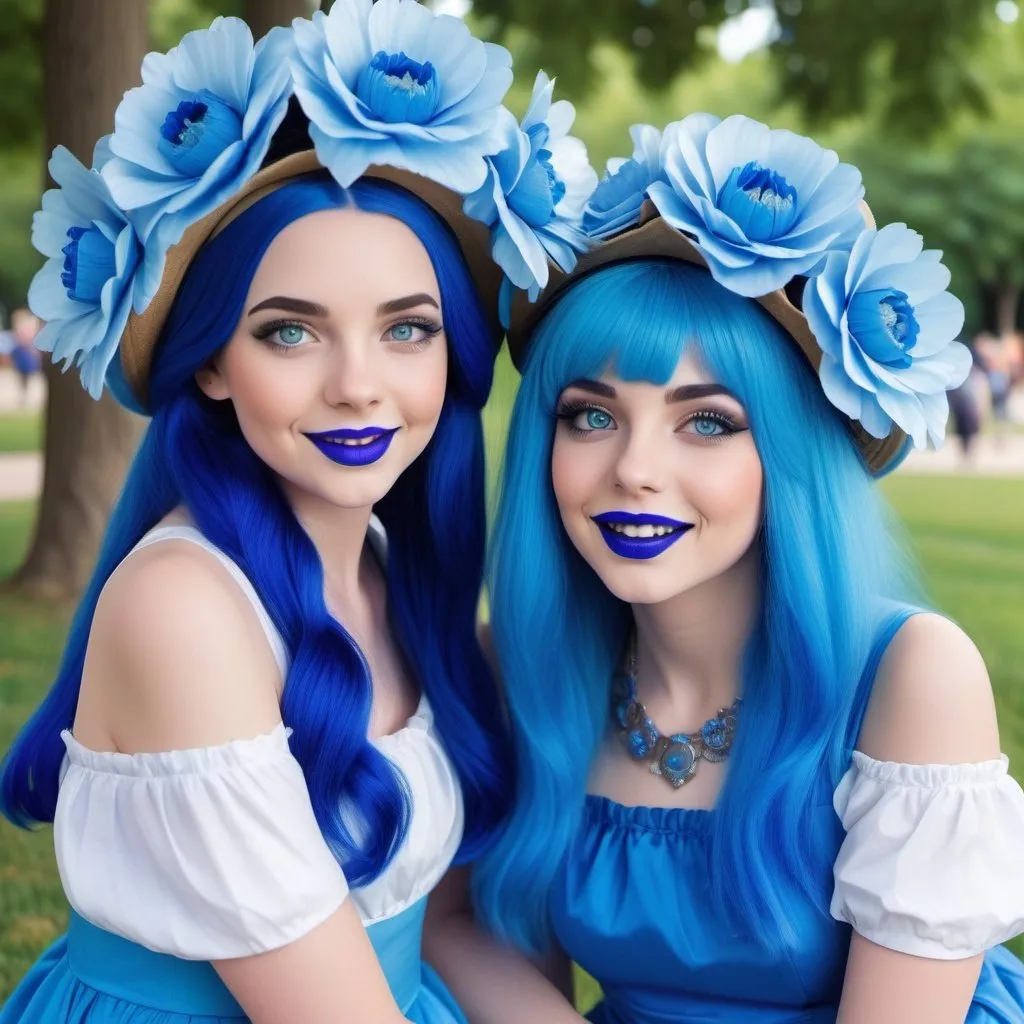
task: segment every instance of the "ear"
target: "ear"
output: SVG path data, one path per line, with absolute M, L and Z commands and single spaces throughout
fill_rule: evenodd
M 195 373 L 194 378 L 198 387 L 208 398 L 218 401 L 230 399 L 230 391 L 226 380 L 216 361 L 212 358 L 199 370 Z

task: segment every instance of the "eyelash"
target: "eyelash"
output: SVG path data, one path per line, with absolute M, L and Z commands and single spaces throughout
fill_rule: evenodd
M 696 435 L 702 443 L 720 443 L 728 437 L 745 429 L 737 425 L 731 417 L 716 409 L 707 408 L 694 411 L 687 416 L 678 427 L 676 431 L 697 420 L 710 420 L 720 425 L 723 429 L 723 433 L 715 435 Z M 602 407 L 587 402 L 569 399 L 562 402 L 556 409 L 556 419 L 565 423 L 568 430 L 572 436 L 583 437 L 602 431 L 577 427 L 573 421 L 582 413 L 596 411 L 604 413 L 614 422 L 612 414 Z
M 385 336 L 395 329 L 405 325 L 416 327 L 423 331 L 427 336 L 416 341 L 402 341 L 392 338 L 388 340 L 395 344 L 412 349 L 419 349 L 426 346 L 437 335 L 443 330 L 443 325 L 431 319 L 413 317 L 398 321 L 386 328 Z M 295 320 L 276 320 L 265 323 L 254 329 L 253 334 L 256 339 L 263 341 L 278 351 L 290 351 L 303 347 L 303 344 L 289 345 L 271 340 L 272 336 L 284 328 L 293 327 L 300 329 L 309 334 L 313 333 L 311 328 L 305 323 Z
M 403 341 L 393 338 L 387 339 L 392 343 L 400 346 L 406 349 L 419 350 L 429 345 L 433 338 L 442 332 L 444 326 L 433 319 L 427 318 L 409 317 L 396 322 L 386 329 L 385 337 L 397 328 L 406 325 L 418 328 L 425 333 L 427 337 L 412 341 Z
M 277 320 L 268 322 L 257 327 L 253 331 L 253 336 L 257 339 L 265 342 L 272 348 L 279 351 L 291 351 L 303 347 L 303 345 L 288 345 L 271 340 L 272 336 L 281 330 L 290 327 L 298 328 L 308 334 L 312 333 L 310 328 L 302 322 L 294 320 Z

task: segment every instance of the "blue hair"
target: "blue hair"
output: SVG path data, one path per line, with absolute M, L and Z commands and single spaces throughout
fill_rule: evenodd
M 142 536 L 177 505 L 184 505 L 203 534 L 237 562 L 261 596 L 292 657 L 282 697 L 282 717 L 292 729 L 291 748 L 304 771 L 317 821 L 354 885 L 365 884 L 381 872 L 407 832 L 409 810 L 404 782 L 366 737 L 372 693 L 368 666 L 357 644 L 324 606 L 322 567 L 314 545 L 296 520 L 271 471 L 244 442 L 231 402 L 211 402 L 196 386 L 193 375 L 228 341 L 240 320 L 251 279 L 270 244 L 287 225 L 313 212 L 349 206 L 398 219 L 414 232 L 430 256 L 440 288 L 449 355 L 448 387 L 436 432 L 424 451 L 374 509 L 388 533 L 388 617 L 404 658 L 431 702 L 441 737 L 458 773 L 465 800 L 466 826 L 459 859 L 472 859 L 488 844 L 509 803 L 511 751 L 495 685 L 476 638 L 475 620 L 484 562 L 484 457 L 480 414 L 491 385 L 495 352 L 482 307 L 457 244 L 447 226 L 419 199 L 394 185 L 365 179 L 344 191 L 323 174 L 289 183 L 260 200 L 199 251 L 180 290 L 158 344 L 148 386 L 153 417 L 108 526 L 98 564 L 74 618 L 57 681 L 9 750 L 3 768 L 0 810 L 21 827 L 53 820 L 63 751 L 60 730 L 71 727 L 75 715 L 88 636 L 100 592 L 109 576 Z M 342 796 L 357 820 L 341 816 Z M 124 391 L 124 380 L 114 377 L 114 390 Z
M 506 829 L 475 871 L 477 912 L 501 937 L 538 952 L 549 942 L 548 896 L 583 809 L 590 765 L 609 723 L 611 676 L 621 662 L 631 620 L 630 608 L 611 595 L 563 532 L 549 478 L 557 398 L 570 381 L 611 372 L 626 380 L 665 384 L 685 349 L 744 403 L 764 472 L 764 516 L 759 536 L 762 606 L 745 651 L 742 684 L 744 703 L 741 727 L 713 819 L 707 867 L 717 902 L 740 933 L 775 950 L 792 945 L 807 905 L 827 914 L 838 834 L 822 829 L 820 812 L 848 764 L 858 703 L 857 685 L 887 600 L 901 597 L 910 584 L 884 507 L 846 425 L 827 401 L 813 371 L 790 338 L 758 305 L 720 288 L 707 272 L 682 262 L 647 260 L 609 266 L 577 282 L 554 306 L 536 330 L 511 419 L 489 580 L 494 638 L 515 733 L 518 795 Z

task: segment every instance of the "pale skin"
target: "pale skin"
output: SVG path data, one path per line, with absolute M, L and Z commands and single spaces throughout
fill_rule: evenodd
M 663 733 L 690 732 L 739 695 L 741 657 L 760 599 L 757 565 L 764 475 L 742 404 L 687 357 L 665 385 L 623 381 L 611 375 L 573 383 L 562 392 L 552 454 L 552 486 L 567 536 L 612 593 L 631 605 L 636 624 L 638 696 Z M 873 759 L 909 763 L 973 763 L 998 758 L 1000 750 L 992 693 L 984 663 L 972 642 L 958 627 L 940 616 L 922 613 L 909 619 L 896 634 L 881 662 L 857 747 Z M 948 961 L 930 960 L 886 949 L 855 933 L 850 946 L 838 1024 L 962 1024 L 977 982 L 982 957 Z M 674 790 L 630 758 L 616 736 L 609 735 L 591 766 L 589 790 L 624 805 L 713 808 L 729 763 L 703 763 L 688 785 Z M 442 972 L 466 1007 L 481 1007 L 474 1021 L 501 1024 L 514 1018 L 487 1004 L 487 992 L 515 992 L 515 1002 L 557 991 L 520 959 L 505 964 L 483 952 L 464 978 L 455 954 L 457 929 L 452 925 L 453 945 Z M 611 511 L 652 513 L 693 524 L 693 528 L 657 557 L 639 561 L 618 556 L 609 548 L 592 516 Z M 575 1020 L 567 1003 L 552 1004 L 551 1015 L 529 1019 Z M 552 958 L 564 974 L 565 954 L 556 950 Z
M 286 227 L 270 246 L 251 283 L 239 324 L 225 348 L 195 378 L 208 398 L 233 402 L 246 442 L 278 476 L 287 500 L 316 547 L 324 568 L 326 605 L 359 644 L 369 663 L 374 686 L 369 735 L 394 733 L 414 714 L 420 694 L 405 673 L 388 626 L 384 575 L 365 542 L 372 506 L 426 447 L 439 419 L 447 381 L 447 345 L 440 313 L 441 295 L 428 255 L 411 230 L 392 218 L 346 209 L 311 214 Z M 280 724 L 283 680 L 253 608 L 221 564 L 198 545 L 170 539 L 135 553 L 111 576 L 102 592 L 90 635 L 73 735 L 91 750 L 137 753 L 206 747 L 269 733 Z M 350 899 L 310 933 L 280 950 L 212 964 L 255 1024 L 403 1022 L 354 905 Z M 371 426 L 398 428 L 384 457 L 367 467 L 340 466 L 321 453 L 305 434 Z M 166 521 L 187 521 L 185 510 L 176 510 Z

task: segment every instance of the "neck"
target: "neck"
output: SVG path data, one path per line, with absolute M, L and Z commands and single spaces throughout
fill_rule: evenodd
M 325 593 L 329 604 L 339 609 L 357 609 L 365 602 L 366 584 L 366 561 L 362 558 L 372 510 L 370 506 L 354 508 L 344 508 L 304 491 L 300 491 L 283 481 L 282 485 L 287 500 L 300 524 L 310 538 L 319 556 L 323 567 Z
M 672 719 L 692 724 L 707 719 L 720 708 L 729 706 L 738 695 L 743 652 L 755 620 L 760 597 L 759 550 L 755 544 L 739 562 L 726 572 L 664 602 L 653 605 L 634 605 L 638 698 L 646 704 L 657 722 L 657 713 L 665 712 Z

